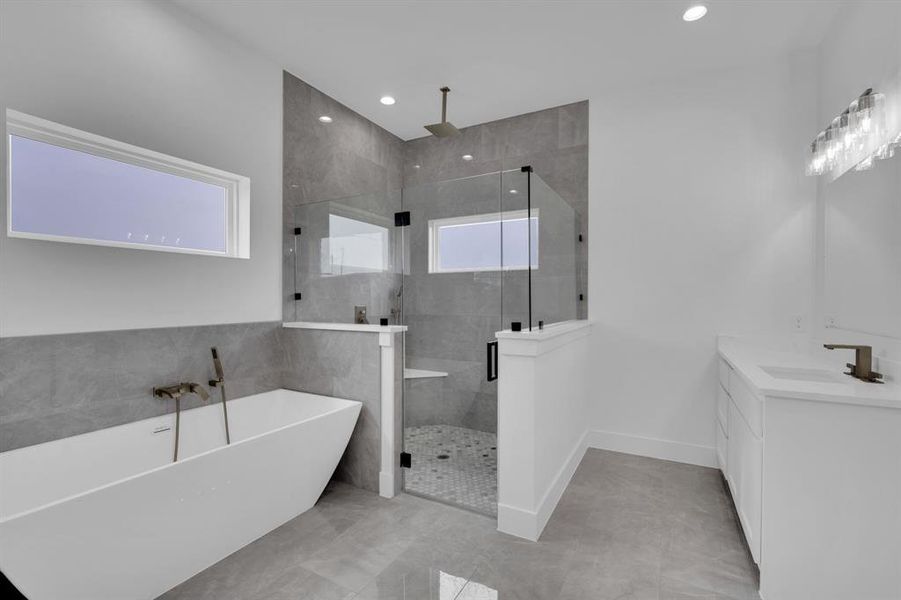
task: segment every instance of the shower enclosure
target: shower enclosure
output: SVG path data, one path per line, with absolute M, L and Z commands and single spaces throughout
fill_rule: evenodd
M 407 187 L 397 192 L 367 195 L 299 206 L 294 213 L 294 276 L 294 318 L 298 321 L 352 322 L 359 308 L 365 306 L 368 322 L 377 324 L 382 320 L 407 326 L 404 345 L 403 434 L 404 453 L 410 464 L 404 475 L 404 490 L 490 515 L 496 515 L 497 480 L 496 463 L 497 397 L 496 331 L 518 327 L 528 330 L 578 318 L 581 286 L 579 263 L 580 221 L 571 207 L 528 167 L 519 169 Z

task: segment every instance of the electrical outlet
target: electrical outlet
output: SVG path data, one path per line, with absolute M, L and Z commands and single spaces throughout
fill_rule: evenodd
M 824 326 L 827 328 L 836 328 L 837 326 L 835 317 L 831 316 L 825 316 L 824 319 Z
M 797 332 L 801 332 L 806 331 L 806 320 L 803 315 L 794 315 L 792 319 L 793 329 Z

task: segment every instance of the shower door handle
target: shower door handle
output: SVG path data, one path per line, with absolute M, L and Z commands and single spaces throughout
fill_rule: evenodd
M 498 378 L 498 341 L 496 340 L 487 343 L 486 351 L 487 365 L 487 381 L 493 381 Z

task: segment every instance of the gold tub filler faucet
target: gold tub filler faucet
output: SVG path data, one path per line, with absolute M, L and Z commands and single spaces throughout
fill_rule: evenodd
M 175 400 L 176 410 L 175 437 L 173 463 L 178 460 L 180 428 L 180 400 L 183 395 L 196 394 L 205 402 L 209 400 L 209 394 L 205 388 L 199 384 L 191 382 L 184 382 L 178 384 L 153 388 L 152 392 L 154 397 Z M 224 372 L 217 349 L 214 346 L 211 350 L 216 378 L 208 381 L 210 388 L 219 388 L 221 397 L 225 429 L 226 445 L 230 444 L 230 435 L 226 400 Z
M 824 344 L 825 348 L 830 350 L 837 349 L 846 349 L 855 350 L 855 364 L 847 363 L 846 366 L 851 370 L 845 374 L 870 383 L 884 383 L 882 374 L 872 370 L 872 347 L 865 345 L 829 344 Z
M 209 394 L 200 384 L 189 382 L 185 382 L 177 384 L 153 388 L 153 395 L 158 398 L 167 398 L 175 400 L 176 410 L 175 439 L 173 462 L 178 460 L 180 425 L 180 400 L 183 395 L 192 394 L 197 394 L 205 403 L 209 398 Z

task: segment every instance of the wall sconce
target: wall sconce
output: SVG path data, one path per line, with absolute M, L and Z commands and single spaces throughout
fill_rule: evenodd
M 866 170 L 872 168 L 875 159 L 885 159 L 893 156 L 897 148 L 901 147 L 901 130 L 892 137 L 886 129 L 885 97 L 868 89 L 851 103 L 849 107 L 833 120 L 825 130 L 819 133 L 811 144 L 806 170 L 807 175 L 816 176 L 828 173 L 834 180 L 852 168 L 856 170 Z

